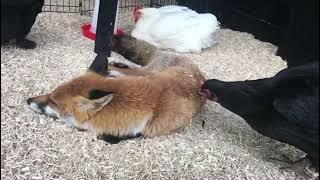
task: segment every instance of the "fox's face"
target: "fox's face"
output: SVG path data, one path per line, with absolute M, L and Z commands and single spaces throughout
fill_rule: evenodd
M 112 92 L 108 92 L 93 88 L 97 86 L 97 80 L 102 78 L 97 75 L 90 73 L 86 73 L 85 75 L 81 76 L 63 84 L 59 86 L 52 92 L 48 94 L 27 99 L 27 102 L 32 110 L 39 113 L 45 114 L 51 117 L 56 118 L 60 118 L 64 120 L 69 120 L 76 119 L 82 121 L 88 120 L 98 112 L 112 100 L 113 96 Z M 73 121 L 71 125 L 77 126 Z

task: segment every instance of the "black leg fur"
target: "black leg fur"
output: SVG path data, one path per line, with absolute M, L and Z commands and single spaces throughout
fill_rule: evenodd
M 134 136 L 133 135 L 131 136 L 122 136 L 122 137 L 110 135 L 105 134 L 101 134 L 100 136 L 99 134 L 97 138 L 100 140 L 102 140 L 107 142 L 111 144 L 116 144 L 120 142 L 121 141 L 131 139 L 138 138 L 142 136 L 141 134 L 138 134 Z

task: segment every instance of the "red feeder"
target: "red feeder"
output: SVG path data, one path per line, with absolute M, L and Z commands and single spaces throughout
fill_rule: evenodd
M 92 40 L 95 40 L 96 38 L 96 34 L 90 31 L 91 25 L 90 23 L 86 23 L 88 24 L 84 24 L 82 27 L 82 32 L 84 36 Z M 117 31 L 116 35 L 120 35 L 121 36 L 125 34 L 125 32 L 121 29 L 117 29 Z

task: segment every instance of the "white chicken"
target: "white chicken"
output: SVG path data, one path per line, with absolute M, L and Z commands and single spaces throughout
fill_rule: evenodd
M 138 39 L 143 40 L 157 47 L 165 49 L 172 49 L 178 52 L 186 53 L 187 52 L 201 52 L 201 50 L 209 47 L 216 43 L 216 39 L 214 34 L 219 27 L 220 24 L 215 16 L 209 13 L 200 14 L 186 7 L 172 5 L 170 6 L 165 6 L 158 8 L 136 8 L 134 14 L 136 23 L 134 28 L 131 33 L 132 36 Z

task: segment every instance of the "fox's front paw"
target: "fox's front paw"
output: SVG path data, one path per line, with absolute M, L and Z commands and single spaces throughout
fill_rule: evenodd
M 119 68 L 128 69 L 130 68 L 129 65 L 123 64 L 125 63 L 115 62 L 113 61 L 109 63 L 109 65 L 115 67 Z
M 98 135 L 97 138 L 98 140 L 102 140 L 110 144 L 116 144 L 120 142 L 121 140 L 119 137 L 110 135 L 102 134 Z

